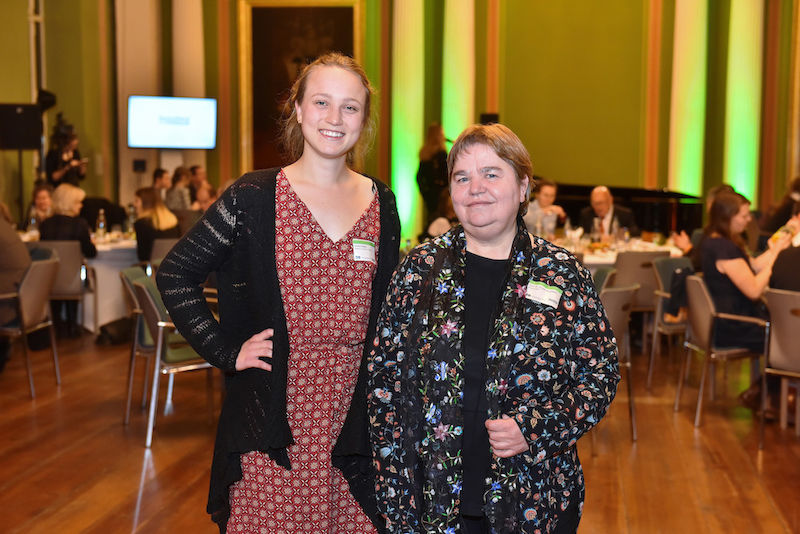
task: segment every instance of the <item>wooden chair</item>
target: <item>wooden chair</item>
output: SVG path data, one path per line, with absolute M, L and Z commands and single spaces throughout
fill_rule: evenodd
M 788 389 L 791 384 L 800 392 L 800 345 L 798 341 L 798 332 L 800 332 L 800 292 L 768 289 L 765 294 L 770 316 L 767 335 L 766 361 L 762 381 L 761 412 L 759 434 L 759 449 L 763 449 L 764 431 L 764 415 L 767 405 L 767 389 L 766 380 L 768 375 L 781 377 L 779 422 L 781 429 L 787 429 L 788 411 Z M 796 436 L 800 437 L 800 401 L 796 404 L 794 424 Z
M 54 327 L 52 320 L 49 302 L 51 291 L 56 279 L 59 265 L 59 259 L 49 259 L 32 262 L 21 281 L 17 292 L 0 294 L 0 300 L 16 300 L 18 308 L 18 318 L 12 323 L 0 327 L 0 336 L 13 338 L 20 337 L 22 341 L 28 377 L 31 398 L 35 399 L 35 392 L 32 368 L 27 340 L 27 334 L 45 328 L 49 328 L 56 384 L 60 385 L 61 381 Z
M 680 370 L 674 405 L 674 410 L 678 412 L 683 383 L 687 380 L 691 354 L 694 351 L 704 356 L 704 363 L 700 383 L 694 425 L 699 428 L 701 421 L 703 399 L 706 377 L 711 367 L 711 393 L 713 401 L 715 395 L 714 378 L 716 363 L 720 362 L 727 363 L 728 360 L 745 358 L 760 359 L 761 355 L 743 347 L 719 347 L 713 344 L 713 335 L 715 323 L 718 319 L 723 319 L 755 324 L 766 327 L 765 320 L 752 317 L 717 312 L 703 279 L 697 275 L 687 276 L 688 320 L 689 325 L 687 338 L 684 344 L 686 351 L 686 356 Z
M 141 307 L 145 323 L 155 341 L 155 352 L 148 418 L 148 425 L 145 446 L 149 448 L 152 442 L 159 388 L 159 381 L 162 374 L 171 376 L 177 373 L 206 369 L 208 373 L 209 402 L 213 404 L 212 383 L 212 368 L 208 362 L 204 360 L 188 345 L 177 346 L 169 345 L 167 337 L 169 332 L 173 331 L 175 327 L 171 321 L 158 291 L 152 279 L 146 277 L 136 281 L 134 285 L 136 296 Z
M 639 286 L 634 284 L 633 286 L 623 287 L 604 288 L 599 295 L 618 345 L 618 357 L 620 366 L 625 368 L 625 380 L 627 384 L 629 403 L 629 411 L 632 441 L 637 441 L 637 432 L 634 395 L 631 371 L 631 356 L 629 326 L 631 312 Z
M 660 349 L 661 336 L 667 336 L 671 348 L 672 336 L 679 335 L 685 336 L 687 325 L 686 321 L 676 323 L 666 322 L 664 318 L 664 305 L 671 297 L 670 289 L 673 273 L 678 269 L 692 268 L 691 259 L 684 257 L 671 258 L 666 256 L 653 260 L 653 268 L 657 283 L 656 296 L 656 306 L 654 316 L 652 341 L 646 386 L 649 391 L 651 388 L 654 369 L 656 352 Z
M 669 257 L 669 252 L 665 250 L 629 251 L 618 252 L 614 266 L 615 276 L 612 286 L 627 287 L 632 285 L 639 284 L 640 288 L 633 303 L 631 311 L 643 313 L 642 326 L 642 348 L 646 347 L 646 339 L 656 305 L 656 300 L 655 292 L 657 284 L 653 270 L 653 261 L 659 257 Z

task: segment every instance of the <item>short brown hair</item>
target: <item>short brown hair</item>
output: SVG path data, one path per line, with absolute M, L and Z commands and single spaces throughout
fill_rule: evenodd
M 492 148 L 497 155 L 514 169 L 518 183 L 527 177 L 529 190 L 520 204 L 519 215 L 525 215 L 529 202 L 529 194 L 532 183 L 533 169 L 530 156 L 526 148 L 516 134 L 503 124 L 494 123 L 492 124 L 477 124 L 467 127 L 459 136 L 453 145 L 448 155 L 448 181 L 452 180 L 453 168 L 458 157 L 471 146 L 481 144 Z
M 292 85 L 289 96 L 283 106 L 281 140 L 286 157 L 292 162 L 302 157 L 304 146 L 304 139 L 301 126 L 297 120 L 295 103 L 302 103 L 305 94 L 308 78 L 313 69 L 319 66 L 329 66 L 338 67 L 348 71 L 359 77 L 366 93 L 362 131 L 358 141 L 354 147 L 347 155 L 347 165 L 352 165 L 355 160 L 370 144 L 374 130 L 374 123 L 371 112 L 371 99 L 375 92 L 362 66 L 352 58 L 337 52 L 330 52 L 320 56 L 305 67 Z

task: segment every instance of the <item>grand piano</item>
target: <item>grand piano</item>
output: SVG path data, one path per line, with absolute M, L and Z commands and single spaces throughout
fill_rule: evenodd
M 633 210 L 640 229 L 649 232 L 659 232 L 666 236 L 672 231 L 684 230 L 691 235 L 693 229 L 702 227 L 703 211 L 703 200 L 698 197 L 661 189 L 655 190 L 625 187 L 609 187 L 616 203 Z M 573 225 L 577 224 L 580 218 L 580 211 L 589 205 L 590 192 L 596 185 L 559 184 L 556 201 L 565 210 Z

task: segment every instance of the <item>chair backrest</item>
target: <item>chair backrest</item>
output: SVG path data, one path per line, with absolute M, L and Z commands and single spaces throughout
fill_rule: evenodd
M 670 292 L 673 273 L 678 269 L 682 269 L 692 267 L 691 260 L 687 257 L 684 256 L 680 257 L 660 257 L 653 260 L 653 266 L 657 284 L 657 288 L 663 291 Z
M 83 283 L 81 277 L 81 272 L 84 260 L 79 241 L 75 240 L 65 240 L 61 241 L 44 241 L 40 243 L 43 246 L 53 249 L 60 261 L 57 278 L 53 287 L 53 297 L 78 297 L 83 295 L 84 289 Z
M 669 251 L 623 251 L 618 253 L 615 264 L 616 273 L 613 285 L 620 287 L 628 287 L 639 283 L 640 288 L 636 295 L 633 305 L 633 310 L 651 310 L 655 308 L 656 300 L 654 292 L 657 284 L 653 268 L 653 261 L 657 258 L 669 256 Z
M 138 281 L 148 278 L 146 272 L 138 265 L 123 269 L 120 273 L 120 277 L 122 281 L 123 291 L 128 309 L 129 313 L 133 314 L 135 310 L 142 310 L 136 292 L 134 284 Z M 138 339 L 139 346 L 149 347 L 153 347 L 153 340 L 149 328 L 140 323 Z M 143 321 L 143 318 L 140 314 L 135 320 Z
M 768 289 L 765 294 L 770 316 L 770 338 L 769 343 L 768 366 L 773 368 L 795 372 L 800 372 L 800 346 L 797 336 L 800 331 L 800 292 Z
M 134 286 L 137 299 L 141 308 L 145 323 L 153 339 L 157 340 L 159 321 L 170 321 L 168 314 L 155 284 L 151 278 L 145 277 L 134 282 Z
M 598 266 L 593 274 L 593 280 L 598 293 L 601 292 L 605 288 L 611 286 L 615 276 L 615 269 L 611 266 Z
M 599 296 L 614 334 L 619 342 L 628 333 L 630 317 L 636 293 L 639 289 L 638 285 L 623 287 L 606 287 L 601 291 Z
M 704 281 L 701 276 L 695 275 L 687 276 L 686 283 L 688 306 L 688 321 L 690 328 L 690 340 L 696 345 L 705 350 L 711 349 L 711 330 L 716 312 L 715 307 Z
M 178 238 L 158 238 L 154 240 L 150 258 L 152 262 L 159 262 L 164 258 L 174 245 L 178 242 Z
M 18 293 L 19 295 L 21 315 L 20 320 L 24 329 L 44 322 L 48 317 L 50 296 L 59 268 L 59 259 L 49 259 L 47 260 L 33 261 L 21 280 Z

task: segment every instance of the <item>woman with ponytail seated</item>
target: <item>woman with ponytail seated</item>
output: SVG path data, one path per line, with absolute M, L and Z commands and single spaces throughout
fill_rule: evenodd
M 152 187 L 138 189 L 135 194 L 134 206 L 138 217 L 134 224 L 137 240 L 137 256 L 140 261 L 150 261 L 154 240 L 162 238 L 180 238 L 180 233 L 177 217 L 166 207 L 157 191 Z

